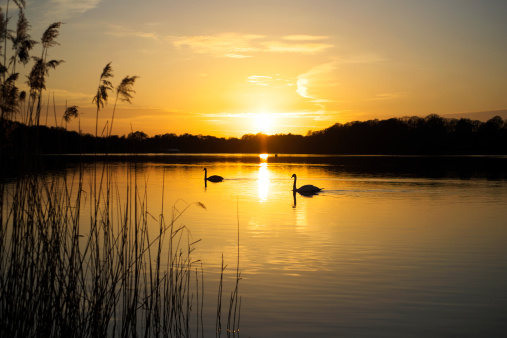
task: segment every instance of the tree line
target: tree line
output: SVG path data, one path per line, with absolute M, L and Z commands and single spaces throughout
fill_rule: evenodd
M 18 122 L 4 121 L 1 127 L 1 143 L 4 151 L 13 156 L 17 153 L 26 151 L 26 140 L 37 146 L 33 150 L 42 153 L 63 154 L 98 153 L 169 153 L 173 152 L 194 153 L 276 153 L 300 154 L 304 153 L 321 154 L 443 155 L 448 154 L 462 155 L 471 154 L 507 154 L 507 120 L 503 120 L 500 116 L 496 116 L 485 122 L 465 118 L 457 119 L 449 119 L 434 114 L 424 117 L 403 117 L 380 120 L 356 121 L 343 124 L 337 123 L 328 128 L 318 131 L 309 131 L 307 135 L 287 134 L 266 135 L 261 133 L 255 134 L 246 134 L 239 138 L 233 137 L 228 138 L 200 135 L 166 133 L 150 137 L 141 130 L 121 136 L 111 135 L 103 137 L 96 137 L 90 134 L 82 134 L 59 127 L 31 126 Z

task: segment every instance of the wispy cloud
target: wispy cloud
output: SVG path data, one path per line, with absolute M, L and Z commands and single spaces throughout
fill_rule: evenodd
M 332 113 L 327 112 L 324 110 L 320 109 L 318 110 L 305 110 L 286 112 L 273 112 L 269 113 L 270 117 L 278 119 L 282 119 L 295 118 L 299 119 L 302 118 L 306 118 L 314 120 L 325 120 L 332 119 L 335 115 Z M 258 113 L 253 112 L 251 113 L 240 113 L 222 112 L 220 113 L 193 113 L 196 115 L 209 119 L 237 118 L 254 118 L 258 117 Z
M 284 36 L 283 38 L 284 40 L 299 41 L 307 41 L 324 40 L 330 38 L 327 36 L 323 36 L 303 35 L 290 35 L 288 36 Z
M 256 49 L 253 45 L 254 41 L 264 37 L 260 35 L 228 33 L 224 33 L 212 36 L 190 36 L 172 37 L 168 39 L 177 47 L 182 47 L 186 46 L 196 53 L 205 54 L 211 54 L 219 56 L 239 58 L 244 57 L 249 57 L 248 53 L 255 51 Z
M 147 39 L 159 40 L 159 36 L 156 33 L 130 29 L 122 26 L 110 24 L 109 26 L 108 24 L 108 30 L 107 34 L 118 37 L 137 37 Z
M 283 76 L 280 74 L 276 74 L 271 76 L 261 75 L 254 75 L 247 77 L 247 81 L 253 84 L 264 86 L 290 86 L 294 84 L 294 80 L 290 78 Z
M 84 13 L 97 7 L 102 0 L 51 0 L 50 4 L 53 8 L 51 10 L 51 14 L 61 18 L 66 18 Z
M 279 52 L 294 53 L 298 53 L 313 54 L 318 53 L 333 46 L 334 45 L 328 44 L 309 42 L 297 42 L 299 43 L 276 41 L 271 41 L 262 43 L 263 47 L 264 45 L 263 51 L 268 52 L 274 52 L 281 53 Z
M 310 86 L 319 80 L 319 77 L 323 74 L 329 73 L 333 71 L 336 67 L 336 62 L 332 62 L 324 64 L 314 67 L 307 72 L 298 76 L 297 79 L 297 87 L 296 92 L 301 96 L 305 98 L 314 99 L 318 102 L 330 102 L 330 101 L 319 98 L 314 94 L 310 94 L 309 89 Z
M 186 48 L 195 53 L 212 55 L 218 57 L 236 58 L 237 59 L 254 57 L 253 53 L 285 53 L 316 54 L 334 46 L 321 41 L 329 38 L 325 36 L 299 35 L 292 35 L 281 37 L 277 39 L 269 38 L 263 35 L 252 34 L 224 33 L 212 35 L 175 36 L 163 37 L 155 33 L 111 24 L 109 28 L 108 34 L 120 37 L 135 37 L 159 40 L 165 39 L 178 48 Z M 53 0 L 56 1 L 66 1 L 64 0 Z
M 231 53 L 229 54 L 223 55 L 226 57 L 233 58 L 237 58 L 239 59 L 244 58 L 248 58 L 253 56 L 247 55 L 235 54 Z
M 296 92 L 301 96 L 308 99 L 312 99 L 312 102 L 318 103 L 335 102 L 321 97 L 320 98 L 316 88 L 336 86 L 336 77 L 328 77 L 339 65 L 349 64 L 369 64 L 382 62 L 386 60 L 379 55 L 372 53 L 370 54 L 362 54 L 336 58 L 332 61 L 324 64 L 319 65 L 302 74 L 297 77 L 297 84 Z M 395 92 L 391 93 L 382 93 L 369 100 L 384 100 L 395 99 L 406 95 L 406 93 L 400 92 Z M 330 82 L 326 83 L 326 78 Z
M 408 94 L 404 92 L 393 92 L 391 93 L 386 93 L 378 94 L 374 97 L 369 99 L 370 101 L 381 100 L 388 100 L 397 99 L 403 97 L 404 97 Z
M 296 92 L 301 96 L 305 98 L 314 98 L 308 94 L 308 86 L 309 82 L 308 78 L 306 78 L 302 76 L 300 76 L 297 81 L 297 87 Z
M 260 85 L 267 86 L 269 81 L 273 78 L 269 76 L 265 76 L 253 75 L 254 76 L 249 76 L 247 81 L 254 84 Z
M 189 36 L 170 37 L 169 39 L 177 48 L 187 47 L 195 53 L 210 54 L 215 56 L 241 58 L 251 57 L 253 53 L 305 53 L 312 54 L 320 52 L 333 46 L 331 44 L 319 43 L 313 41 L 326 39 L 327 37 L 321 36 L 299 35 L 286 36 L 275 40 L 271 39 L 267 40 L 267 37 L 262 35 L 230 33 L 221 33 L 223 34 L 211 35 Z

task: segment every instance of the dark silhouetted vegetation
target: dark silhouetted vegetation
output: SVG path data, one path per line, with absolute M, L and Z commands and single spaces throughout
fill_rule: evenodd
M 507 124 L 501 117 L 497 116 L 485 122 L 467 119 L 448 119 L 432 114 L 424 118 L 418 117 L 411 117 L 393 118 L 386 120 L 371 120 L 363 122 L 352 122 L 345 124 L 336 124 L 331 127 L 321 131 L 309 133 L 308 138 L 313 148 L 324 149 L 324 152 L 344 154 L 489 154 L 507 154 Z
M 285 153 L 292 154 L 303 153 L 324 154 L 443 155 L 455 154 L 459 155 L 482 154 L 507 154 L 507 122 L 497 115 L 486 122 L 467 119 L 446 119 L 434 114 L 424 118 L 416 117 L 393 118 L 386 120 L 371 120 L 362 122 L 358 121 L 342 124 L 338 123 L 321 131 L 310 132 L 306 135 L 284 134 L 269 135 L 261 134 L 247 134 L 239 138 L 228 138 L 186 134 L 178 135 L 171 133 L 150 137 L 142 131 L 136 131 L 120 137 L 115 135 L 97 138 L 89 134 L 81 134 L 61 128 L 28 126 L 17 122 L 4 121 L 2 128 L 2 146 L 12 156 L 22 151 L 23 139 L 38 137 L 38 150 L 42 153 L 60 154 L 65 153 L 92 153 L 96 151 L 104 153 L 165 153 L 174 152 L 197 153 Z

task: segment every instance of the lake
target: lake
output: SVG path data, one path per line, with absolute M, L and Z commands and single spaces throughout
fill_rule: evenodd
M 199 240 L 192 255 L 203 263 L 206 310 L 204 317 L 205 336 L 214 336 L 217 291 L 222 255 L 226 265 L 223 302 L 227 303 L 232 290 L 239 250 L 241 312 L 240 337 L 399 337 L 416 336 L 503 337 L 507 330 L 507 157 L 470 156 L 462 157 L 342 156 L 221 154 L 187 154 L 165 155 L 152 154 L 136 157 L 136 176 L 128 178 L 129 156 L 113 156 L 106 164 L 112 168 L 120 193 L 129 179 L 138 182 L 140 194 L 146 196 L 148 212 L 156 217 L 162 212 L 170 214 L 173 207 L 180 211 L 189 204 L 200 201 L 207 209 L 191 205 L 176 222 L 189 228 L 192 240 Z M 297 186 L 312 184 L 324 189 L 318 194 L 310 197 L 292 193 L 292 174 L 297 174 Z M 203 168 L 211 175 L 223 175 L 223 182 L 205 184 Z M 65 175 L 72 178 L 77 169 L 70 160 Z M 85 171 L 88 176 L 96 164 L 90 160 Z

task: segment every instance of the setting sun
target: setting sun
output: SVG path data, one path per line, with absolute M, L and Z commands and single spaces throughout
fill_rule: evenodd
M 267 134 L 273 133 L 274 125 L 274 119 L 272 115 L 272 113 L 264 112 L 260 112 L 254 116 L 255 124 L 256 128 L 256 132 L 261 132 Z

